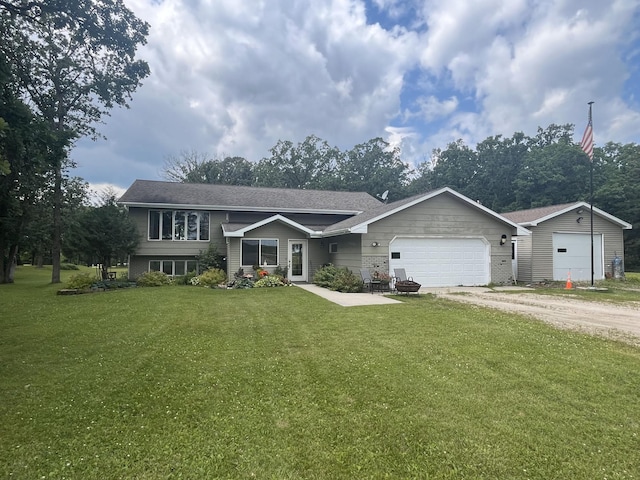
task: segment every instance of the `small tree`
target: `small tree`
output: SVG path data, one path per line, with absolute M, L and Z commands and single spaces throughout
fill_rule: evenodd
M 113 259 L 122 256 L 134 253 L 139 243 L 139 236 L 135 225 L 124 209 L 117 206 L 114 197 L 110 197 L 102 207 L 86 207 L 79 213 L 77 220 L 69 230 L 69 234 L 65 242 L 65 249 L 67 253 L 84 255 L 89 261 L 97 260 L 102 266 L 101 275 L 103 279 L 107 279 L 107 273 Z
M 199 268 L 199 273 L 205 272 L 210 269 L 220 269 L 226 272 L 226 257 L 218 253 L 217 248 L 214 244 L 210 244 L 208 249 L 205 251 L 201 251 L 197 257 Z

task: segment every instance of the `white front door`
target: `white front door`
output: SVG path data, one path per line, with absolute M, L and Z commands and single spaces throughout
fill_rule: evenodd
M 288 279 L 293 282 L 304 282 L 308 281 L 308 277 L 307 244 L 307 239 L 297 240 L 289 240 L 288 242 Z

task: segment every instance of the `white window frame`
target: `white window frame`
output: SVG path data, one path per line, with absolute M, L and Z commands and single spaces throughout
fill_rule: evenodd
M 179 275 L 183 275 L 189 273 L 191 270 L 188 269 L 188 263 L 193 262 L 195 263 L 195 271 L 198 272 L 198 265 L 197 260 L 192 259 L 184 260 L 173 260 L 155 259 L 149 261 L 148 266 L 148 271 L 158 271 L 163 272 L 170 276 L 180 276 L 176 274 L 176 264 L 183 263 L 184 273 Z M 159 269 L 152 269 L 152 263 L 159 263 Z M 165 266 L 167 266 L 170 265 L 170 269 L 171 273 L 165 272 Z
M 147 232 L 147 239 L 150 241 L 183 241 L 210 242 L 210 237 L 211 225 L 210 212 L 206 211 L 190 210 L 173 210 L 151 209 L 148 211 Z M 189 239 L 189 217 L 197 214 L 196 233 L 196 239 Z M 158 238 L 152 238 L 151 233 L 151 224 L 152 214 L 157 214 L 158 222 Z M 167 213 L 171 214 L 171 224 L 168 232 L 171 238 L 163 238 L 163 234 L 165 219 Z M 177 214 L 184 214 L 184 219 L 181 225 L 176 223 L 176 218 Z M 206 214 L 206 231 L 202 226 Z M 182 231 L 181 236 L 176 233 Z
M 328 244 L 329 253 L 338 253 L 338 243 L 334 242 Z
M 279 264 L 280 252 L 280 242 L 278 238 L 241 238 L 240 247 L 240 260 L 242 264 L 241 267 L 249 267 L 255 265 L 273 267 L 277 266 Z M 258 241 L 258 261 L 262 262 L 262 263 L 257 263 L 250 265 L 242 263 L 244 258 L 244 241 Z M 265 241 L 276 241 L 276 248 L 275 263 L 266 263 L 266 265 L 263 261 L 262 244 Z

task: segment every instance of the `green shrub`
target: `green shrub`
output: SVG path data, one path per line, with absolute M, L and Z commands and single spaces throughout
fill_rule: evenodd
M 356 275 L 349 270 L 345 268 L 339 271 L 337 275 L 336 275 L 332 284 L 329 288 L 332 290 L 348 293 L 357 293 L 362 292 L 363 284 L 361 277 Z
M 69 263 L 63 263 L 60 265 L 60 269 L 63 270 L 79 270 L 79 268 L 77 265 Z
M 324 288 L 329 288 L 333 283 L 336 276 L 340 270 L 336 267 L 332 265 L 327 265 L 317 270 L 314 275 L 313 279 L 313 283 Z
M 93 283 L 97 280 L 95 275 L 91 273 L 79 273 L 71 276 L 67 283 L 67 288 L 72 289 L 79 289 L 77 290 L 87 289 L 91 287 Z
M 274 268 L 273 276 L 274 275 L 284 278 L 282 279 L 287 278 L 288 271 L 288 267 L 282 267 L 279 265 Z
M 360 277 L 354 274 L 348 269 L 346 267 L 338 268 L 332 265 L 327 265 L 316 271 L 313 278 L 313 283 L 324 288 L 347 293 L 356 293 L 362 291 L 362 281 Z
M 192 279 L 197 276 L 197 272 L 195 271 L 191 271 L 184 275 L 180 276 L 174 277 L 174 284 L 179 285 L 192 285 Z
M 244 289 L 253 288 L 254 284 L 254 282 L 252 279 L 248 278 L 240 277 L 242 278 L 237 278 L 232 285 L 232 288 L 237 289 Z
M 274 275 L 269 275 L 262 278 L 255 282 L 254 286 L 255 288 L 274 287 L 278 287 L 286 285 L 282 280 L 280 276 Z
M 218 268 L 213 268 L 204 272 L 197 277 L 193 278 L 191 283 L 195 285 L 195 284 L 208 287 L 215 287 L 226 282 L 226 273 L 222 270 Z M 197 283 L 195 282 L 195 278 L 198 278 Z
M 166 275 L 164 272 L 154 271 L 142 273 L 136 280 L 136 285 L 143 287 L 151 287 L 169 285 L 173 284 L 171 276 Z

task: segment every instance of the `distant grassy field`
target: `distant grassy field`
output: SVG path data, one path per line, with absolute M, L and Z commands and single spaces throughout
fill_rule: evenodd
M 55 296 L 58 286 L 49 285 L 50 271 L 21 266 L 14 285 L 0 285 L 0 478 L 135 479 L 199 478 L 328 479 L 401 478 L 460 479 L 640 479 L 640 351 L 630 346 L 553 328 L 539 322 L 425 296 L 404 298 L 402 305 L 342 308 L 297 288 L 230 291 L 190 287 L 141 288 L 74 296 Z M 63 279 L 76 272 L 64 271 Z

